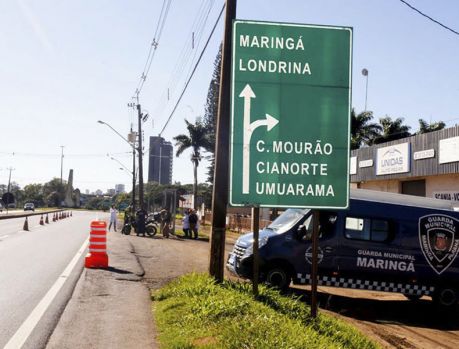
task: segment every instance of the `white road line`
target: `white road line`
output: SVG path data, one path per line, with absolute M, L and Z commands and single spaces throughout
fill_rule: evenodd
M 1 240 L 5 239 L 10 236 L 8 235 L 4 235 L 0 237 L 0 241 Z
M 28 338 L 37 324 L 64 284 L 81 256 L 85 251 L 90 238 L 87 238 L 82 245 L 76 254 L 53 285 L 35 308 L 5 346 L 4 349 L 17 349 L 21 348 Z

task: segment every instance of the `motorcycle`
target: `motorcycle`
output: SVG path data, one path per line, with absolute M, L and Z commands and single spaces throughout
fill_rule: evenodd
M 138 234 L 137 233 L 137 224 L 136 219 L 135 217 L 131 215 L 127 215 L 125 218 L 125 222 L 121 231 L 122 234 L 126 235 L 130 235 L 132 229 L 134 229 L 134 233 Z M 147 218 L 145 222 L 145 234 L 150 237 L 154 237 L 157 233 L 158 229 L 157 223 L 154 221 Z

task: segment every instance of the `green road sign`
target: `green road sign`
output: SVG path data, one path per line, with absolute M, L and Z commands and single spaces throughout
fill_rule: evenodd
M 233 25 L 233 38 L 231 115 L 231 149 L 230 204 L 236 206 L 343 208 L 348 207 L 349 187 L 348 168 L 349 156 L 351 80 L 352 28 L 245 21 L 235 21 Z

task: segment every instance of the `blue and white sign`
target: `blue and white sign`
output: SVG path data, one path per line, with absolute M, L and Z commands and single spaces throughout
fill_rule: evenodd
M 377 149 L 376 160 L 376 175 L 384 175 L 400 173 L 406 173 L 410 171 L 410 144 L 408 143 L 399 144 L 390 146 Z

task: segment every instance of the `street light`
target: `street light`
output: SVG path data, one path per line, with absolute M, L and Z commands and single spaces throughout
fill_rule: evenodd
M 135 211 L 135 187 L 136 183 L 135 168 L 135 139 L 132 139 L 132 137 L 128 137 L 133 140 L 131 142 L 120 134 L 117 130 L 115 130 L 112 126 L 105 122 L 100 120 L 96 121 L 100 124 L 105 125 L 108 127 L 127 143 L 132 147 L 133 158 L 132 177 L 132 209 L 134 213 Z
M 368 85 L 368 75 L 369 73 L 367 69 L 365 67 L 362 71 L 362 75 L 366 77 L 366 85 L 365 102 L 365 110 L 363 111 L 367 111 L 367 101 Z
M 128 173 L 131 176 L 135 176 L 135 173 L 134 173 L 121 162 L 117 159 L 112 156 L 111 157 L 108 153 L 107 155 L 109 158 L 110 156 L 110 159 L 117 162 L 121 166 L 119 169 L 124 171 Z

